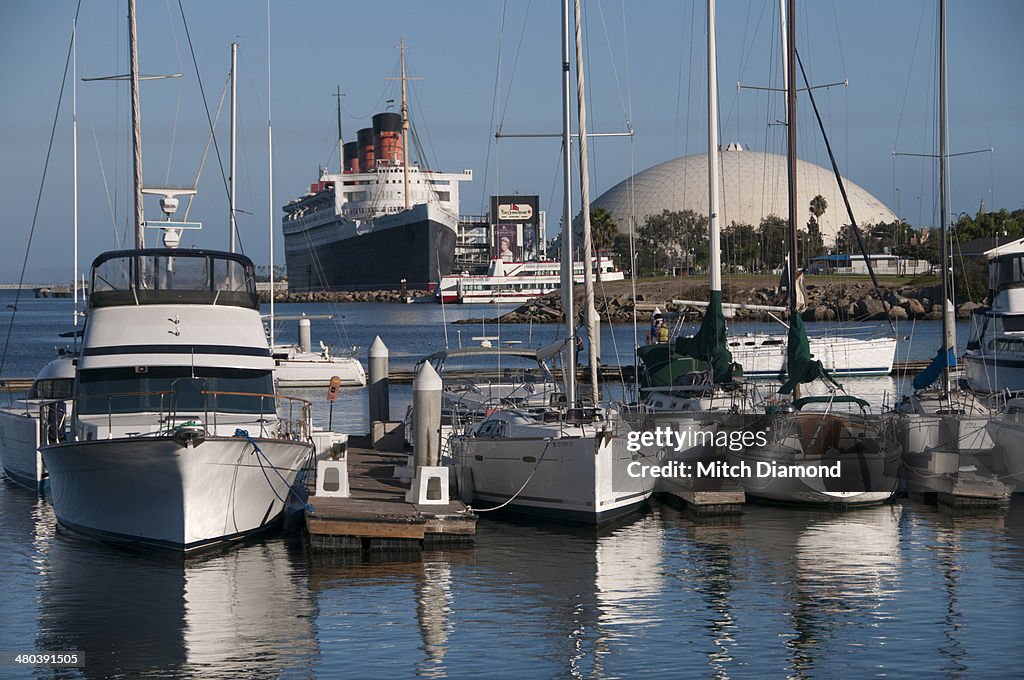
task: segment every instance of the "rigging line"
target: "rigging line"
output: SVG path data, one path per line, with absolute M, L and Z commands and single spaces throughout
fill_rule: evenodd
M 207 100 L 195 53 L 183 7 L 182 0 L 178 0 L 178 4 L 197 79 L 207 118 L 213 139 L 213 144 L 218 161 L 218 165 L 226 198 L 230 198 L 230 192 L 227 177 L 223 165 L 223 160 L 215 137 L 214 126 Z M 244 249 L 239 241 L 239 252 L 244 253 Z M 236 236 L 237 234 L 237 224 L 236 226 Z
M 178 92 L 175 110 L 174 122 L 172 127 L 165 178 L 165 184 L 169 185 L 175 143 L 178 124 L 180 120 L 180 116 L 184 87 L 184 77 L 178 84 Z M 168 18 L 168 23 L 176 53 L 178 68 L 178 72 L 184 72 L 180 49 L 171 15 L 170 0 L 166 0 L 166 6 Z
M 94 141 L 102 181 L 112 223 L 114 241 L 119 249 L 123 247 L 123 241 L 119 233 L 116 218 L 116 211 L 115 207 L 116 195 L 112 198 L 106 174 L 95 128 L 94 121 L 90 119 L 90 127 Z
M 508 105 L 512 98 L 511 94 L 520 55 L 524 38 L 530 9 L 532 6 L 532 0 L 528 4 L 523 18 L 523 22 L 513 61 L 511 72 L 509 78 L 509 95 L 506 99 L 499 121 L 499 129 L 503 124 Z
M 2 375 L 10 342 L 14 321 L 16 317 L 29 256 L 34 234 L 38 219 L 45 182 L 54 143 L 64 91 L 67 83 L 75 37 L 74 28 L 69 43 L 56 109 L 54 116 L 43 169 L 26 247 L 11 315 L 7 330 L 3 351 L 0 355 L 0 375 Z M 74 26 L 77 26 L 82 0 L 78 0 L 74 18 Z
M 488 127 L 488 142 L 485 156 L 484 173 L 481 184 L 480 213 L 484 213 L 487 194 L 487 185 L 490 168 L 490 159 L 493 142 L 495 154 L 495 163 L 497 167 L 497 139 L 492 135 L 492 131 L 496 131 L 496 119 L 499 97 L 499 88 L 502 58 L 504 26 L 507 7 L 507 0 L 505 0 L 502 5 L 499 23 L 498 50 L 495 71 L 494 88 L 492 94 L 491 112 Z M 499 193 L 496 188 L 495 194 Z
M 611 69 L 619 98 L 620 104 L 623 108 L 623 114 L 625 114 L 625 101 L 623 97 L 621 82 L 614 56 L 603 8 L 603 3 L 599 1 L 597 5 L 600 17 L 606 45 L 609 53 Z
M 824 141 L 850 220 L 850 226 L 856 238 L 864 258 L 866 266 L 874 287 L 880 299 L 884 297 L 881 290 L 858 226 L 834 155 L 809 83 L 799 51 L 794 49 L 802 77 L 808 89 L 808 95 Z M 895 335 L 896 331 L 891 319 L 887 315 L 890 327 Z M 799 263 L 791 262 L 792 267 L 797 267 Z
M 908 71 L 903 100 L 901 103 L 899 115 L 897 119 L 896 136 L 894 139 L 892 147 L 894 151 L 899 145 L 899 134 L 902 127 L 903 116 L 905 112 L 909 95 L 911 81 L 919 43 L 923 27 L 926 5 L 922 4 L 921 15 L 919 19 L 918 30 L 916 34 L 913 48 L 911 54 L 911 62 Z
M 195 189 L 198 187 L 200 178 L 204 168 L 210 146 L 213 140 L 212 126 L 211 131 L 207 139 L 192 188 Z M 230 75 L 225 81 L 225 85 L 222 91 L 215 116 L 213 127 L 218 122 L 230 83 Z M 184 215 L 184 220 L 187 222 L 195 194 L 190 194 L 187 198 Z

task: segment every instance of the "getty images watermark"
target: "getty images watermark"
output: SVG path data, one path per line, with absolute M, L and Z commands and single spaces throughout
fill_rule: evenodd
M 627 474 L 633 478 L 676 478 L 731 479 L 800 477 L 839 479 L 842 473 L 842 461 L 832 458 L 826 464 L 810 465 L 783 465 L 773 461 L 752 461 L 740 460 L 732 463 L 722 459 L 668 460 L 659 465 L 641 457 L 630 462 L 627 467 Z M 705 449 L 727 450 L 734 454 L 754 448 L 763 450 L 768 447 L 769 437 L 766 431 L 733 430 L 727 431 L 675 430 L 670 427 L 658 427 L 651 431 L 632 431 L 627 436 L 627 450 L 634 454 L 651 449 L 666 453 Z

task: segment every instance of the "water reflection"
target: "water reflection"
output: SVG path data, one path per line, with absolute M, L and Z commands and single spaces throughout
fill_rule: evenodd
M 86 665 L 80 672 L 87 678 L 278 676 L 290 668 L 300 667 L 318 651 L 311 626 L 313 606 L 294 547 L 281 540 L 249 545 L 198 561 L 127 552 L 61 532 L 53 538 L 42 578 L 36 650 L 79 651 L 85 655 Z
M 320 648 L 332 651 L 332 658 L 325 659 L 327 675 L 357 673 L 371 678 L 394 670 L 395 660 L 389 649 L 407 656 L 410 649 L 417 649 L 420 653 L 413 663 L 417 676 L 440 678 L 449 676 L 447 657 L 454 626 L 453 617 L 455 584 L 452 570 L 473 566 L 475 554 L 471 548 L 404 553 L 374 553 L 370 554 L 310 553 L 310 585 L 318 601 L 317 626 L 321 636 Z M 412 638 L 413 628 L 418 636 L 417 641 Z

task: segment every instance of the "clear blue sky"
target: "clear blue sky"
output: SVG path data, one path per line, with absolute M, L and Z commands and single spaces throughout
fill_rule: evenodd
M 555 140 L 503 140 L 496 149 L 492 133 L 499 121 L 506 132 L 556 132 L 559 127 L 559 15 L 556 2 L 442 0 L 345 3 L 271 0 L 275 222 L 281 205 L 305 190 L 323 163 L 336 168 L 334 87 L 343 90 L 346 139 L 397 94 L 398 42 L 405 37 L 410 74 L 424 78 L 412 85 L 414 119 L 432 168 L 449 171 L 473 168 L 475 180 L 463 188 L 462 213 L 484 213 L 486 196 L 495 191 L 539 194 L 554 226 L 560 215 L 559 146 Z M 891 151 L 935 152 L 935 0 L 818 0 L 798 8 L 798 47 L 815 83 L 849 80 L 849 87 L 816 91 L 843 172 L 917 226 L 936 223 L 934 163 L 912 158 L 893 159 Z M 594 197 L 634 171 L 681 155 L 705 151 L 705 3 L 674 0 L 585 1 L 590 130 L 621 131 L 630 120 L 637 137 L 594 141 L 591 158 Z M 976 211 L 983 197 L 987 208 L 1024 208 L 1024 140 L 1021 132 L 1024 4 L 1015 0 L 949 0 L 950 152 L 993 147 L 996 152 L 952 160 L 952 213 Z M 4 2 L 0 45 L 3 152 L 0 156 L 0 199 L 5 208 L 5 246 L 0 257 L 0 279 L 15 280 L 24 256 L 71 31 L 75 2 Z M 268 261 L 266 2 L 182 0 L 209 105 L 215 110 L 226 80 L 230 41 L 240 41 L 239 189 L 240 227 L 245 250 L 258 264 Z M 176 0 L 139 0 L 140 63 L 143 73 L 185 73 L 184 79 L 143 83 L 144 180 L 147 184 L 192 184 L 209 129 Z M 782 129 L 767 124 L 782 117 L 780 96 L 735 89 L 736 82 L 780 85 L 776 0 L 720 1 L 718 35 L 722 138 L 761 150 L 784 152 Z M 86 267 L 96 253 L 115 246 L 131 214 L 127 84 L 78 83 L 81 264 Z M 71 270 L 71 89 L 67 89 L 29 263 L 29 282 Z M 84 0 L 79 25 L 78 76 L 126 73 L 126 2 Z M 226 194 L 212 149 L 190 217 L 206 225 L 200 236 L 187 235 L 184 243 L 226 248 Z M 806 160 L 828 165 L 805 98 L 801 100 L 799 155 Z M 216 137 L 226 166 L 228 139 L 226 107 Z

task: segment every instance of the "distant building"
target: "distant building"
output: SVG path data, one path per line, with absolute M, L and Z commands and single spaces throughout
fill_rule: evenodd
M 808 273 L 813 274 L 856 275 L 869 273 L 865 257 L 861 254 L 836 254 L 815 257 L 811 259 Z M 906 259 L 890 254 L 871 254 L 869 258 L 875 273 L 881 275 L 918 275 L 931 273 L 932 265 L 927 260 Z
M 628 233 L 631 214 L 635 215 L 637 226 L 643 225 L 647 216 L 660 214 L 665 210 L 674 211 L 691 210 L 700 215 L 708 215 L 708 160 L 706 152 L 667 161 L 641 171 L 617 184 L 592 201 L 592 207 L 603 207 L 611 213 L 621 233 Z M 745 150 L 739 144 L 731 144 L 720 152 L 721 214 L 723 228 L 735 222 L 757 227 L 766 216 L 775 215 L 784 217 L 788 215 L 788 177 L 786 156 Z M 803 229 L 810 215 L 809 204 L 819 194 L 827 200 L 828 208 L 818 220 L 822 235 L 830 244 L 849 222 L 838 184 L 832 171 L 809 162 L 797 160 L 798 224 Z M 879 199 L 847 178 L 843 179 L 854 214 L 861 225 L 896 222 L 899 218 Z
M 977 257 L 982 256 L 988 251 L 1002 245 L 1020 240 L 1020 236 L 999 236 L 997 237 L 979 237 L 965 243 L 957 244 L 952 244 L 953 253 L 965 257 Z

